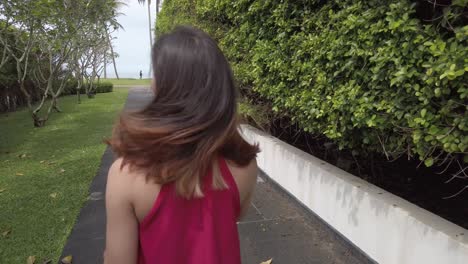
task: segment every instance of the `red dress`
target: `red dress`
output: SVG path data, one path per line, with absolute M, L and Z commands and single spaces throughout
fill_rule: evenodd
M 200 198 L 186 199 L 177 195 L 173 183 L 163 185 L 153 207 L 149 213 L 139 225 L 139 264 L 237 264 L 241 263 L 239 241 L 236 221 L 240 213 L 240 203 L 238 189 L 233 177 L 224 159 L 219 159 L 219 165 L 221 173 L 229 188 L 221 190 L 212 190 L 212 172 L 204 178 L 202 185 L 204 196 Z

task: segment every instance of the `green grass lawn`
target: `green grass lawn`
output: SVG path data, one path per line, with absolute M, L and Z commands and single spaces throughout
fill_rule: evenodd
M 122 78 L 118 79 L 101 79 L 101 81 L 107 81 L 111 82 L 115 85 L 123 85 L 127 86 L 136 85 L 150 85 L 151 81 L 151 79 L 141 79 L 125 78 Z
M 0 262 L 5 264 L 26 263 L 28 256 L 36 256 L 36 264 L 51 259 L 57 264 L 59 256 L 79 212 L 87 198 L 89 185 L 96 173 L 103 153 L 106 147 L 102 142 L 104 138 L 110 136 L 112 125 L 127 96 L 128 89 L 118 88 L 111 93 L 99 94 L 93 99 L 87 99 L 84 95 L 82 104 L 77 104 L 75 96 L 67 96 L 60 99 L 59 104 L 64 112 L 52 114 L 45 127 L 33 128 L 31 119 L 26 110 L 0 115 Z

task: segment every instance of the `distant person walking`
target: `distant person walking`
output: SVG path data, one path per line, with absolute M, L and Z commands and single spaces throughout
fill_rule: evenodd
M 140 79 L 142 79 L 142 74 L 143 76 L 142 71 L 141 69 L 139 73 Z

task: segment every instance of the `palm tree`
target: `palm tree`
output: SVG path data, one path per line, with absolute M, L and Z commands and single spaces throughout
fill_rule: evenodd
M 160 4 L 160 0 L 156 0 L 156 14 L 158 14 L 160 10 L 159 11 Z M 138 2 L 144 4 L 145 2 L 145 0 L 138 0 Z M 147 1 L 150 3 L 151 1 L 152 0 Z
M 151 13 L 150 7 L 151 3 L 151 0 L 149 0 L 147 1 L 148 5 L 148 15 L 149 33 L 151 48 L 152 46 L 153 37 L 152 39 L 152 33 L 151 26 L 152 28 Z M 160 4 L 160 0 L 156 0 L 156 19 L 159 12 Z M 145 0 L 138 0 L 138 2 L 144 4 L 145 2 Z
M 151 15 L 151 11 L 150 7 L 151 3 L 151 0 L 148 0 L 147 2 L 148 10 L 148 17 L 149 33 L 151 48 L 152 46 L 153 39 L 152 36 L 152 32 L 151 28 L 152 26 Z M 159 12 L 160 0 L 156 0 L 156 16 Z M 143 4 L 147 1 L 144 0 L 138 0 L 139 3 Z
M 110 49 L 111 53 L 111 57 L 114 69 L 114 73 L 115 73 L 117 79 L 119 79 L 119 76 L 117 70 L 115 59 L 115 53 L 113 49 L 112 40 L 111 36 L 107 27 L 105 27 L 105 32 L 107 36 L 107 40 L 108 46 Z
M 153 45 L 152 29 L 151 12 L 150 6 L 151 4 L 151 0 L 149 0 L 147 1 L 148 13 L 148 21 L 149 29 L 150 47 L 150 51 Z M 156 0 L 156 17 L 159 12 L 159 10 L 160 0 Z M 145 2 L 145 0 L 138 0 L 139 3 L 144 4 Z M 149 75 L 151 75 L 151 64 L 150 66 Z
M 103 25 L 107 39 L 107 45 L 110 50 L 110 54 L 112 61 L 115 74 L 117 79 L 119 79 L 115 58 L 116 53 L 114 51 L 112 43 L 112 39 L 110 29 L 112 30 L 123 29 L 122 25 L 117 21 L 117 16 L 122 14 L 117 10 L 126 5 L 124 1 L 108 1 L 106 6 L 107 6 L 105 17 Z

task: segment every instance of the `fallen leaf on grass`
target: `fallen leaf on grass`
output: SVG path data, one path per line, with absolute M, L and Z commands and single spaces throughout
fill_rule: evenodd
M 42 164 L 46 161 L 44 160 L 43 160 L 38 163 Z
M 17 157 L 21 158 L 25 158 L 28 156 L 26 154 L 22 154 Z
M 273 260 L 272 258 L 268 260 L 260 263 L 261 264 L 271 264 Z
M 61 173 L 65 172 L 65 169 L 61 168 L 60 170 L 60 174 Z
M 61 263 L 64 264 L 71 264 L 72 262 L 72 257 L 73 256 L 69 255 L 67 256 L 63 258 L 62 257 Z
M 11 230 L 7 230 L 3 232 L 2 233 L 3 238 L 4 237 L 8 236 L 11 232 Z
M 29 256 L 27 259 L 27 264 L 34 264 L 36 259 L 35 256 Z
M 17 171 L 16 176 L 23 176 L 25 174 L 18 172 Z
M 49 195 L 50 197 L 55 199 L 57 197 L 57 193 L 52 193 Z

